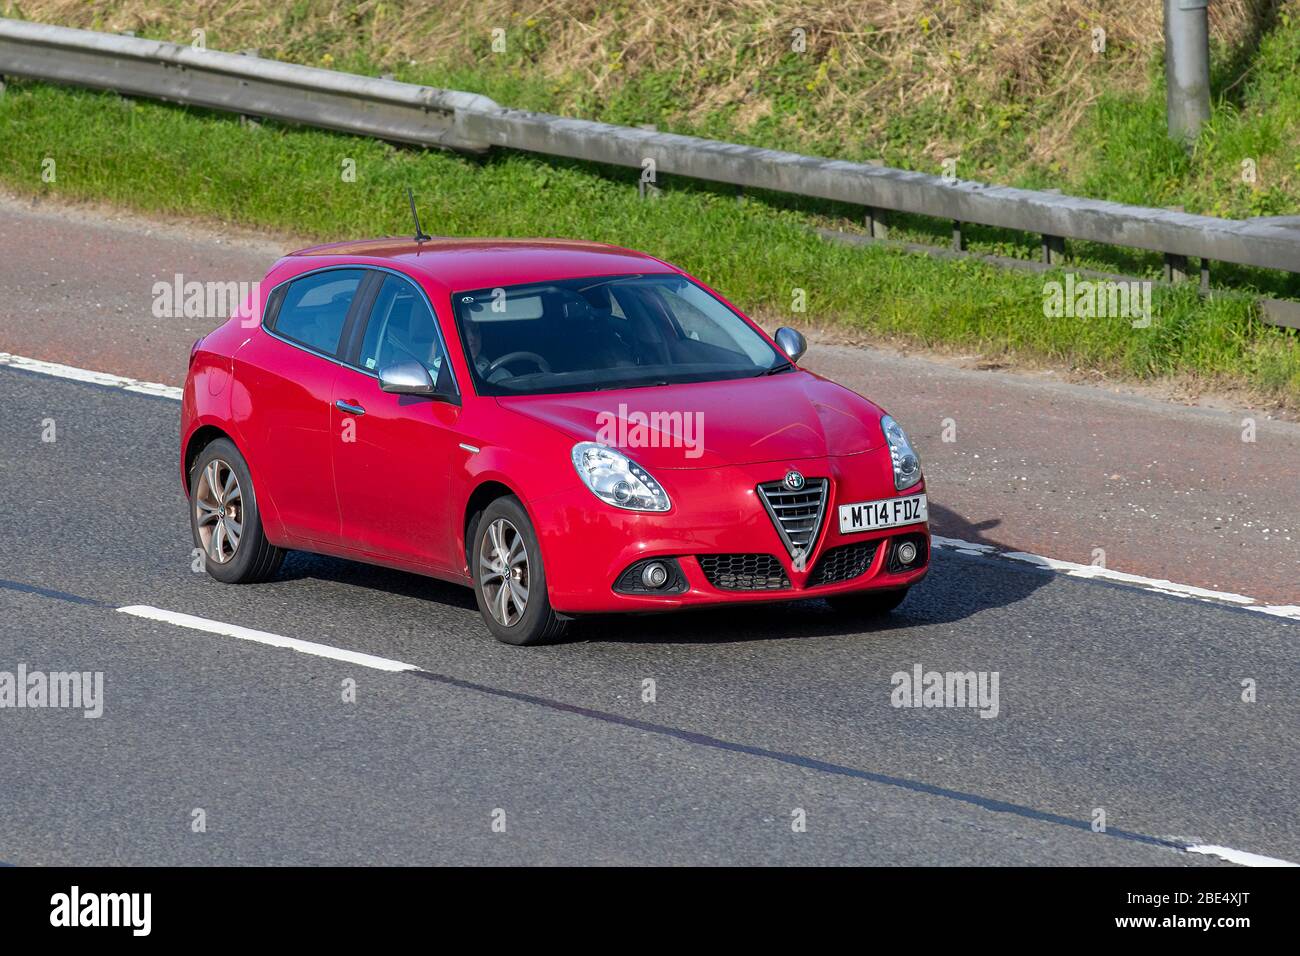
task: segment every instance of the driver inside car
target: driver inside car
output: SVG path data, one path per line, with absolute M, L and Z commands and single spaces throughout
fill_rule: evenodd
M 486 377 L 492 361 L 484 354 L 482 346 L 482 337 L 477 321 L 471 321 L 466 323 L 465 329 L 466 333 L 466 344 L 469 355 L 473 356 L 473 364 L 478 375 Z

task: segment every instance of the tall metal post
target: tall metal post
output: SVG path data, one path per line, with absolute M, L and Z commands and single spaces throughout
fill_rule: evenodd
M 1185 142 L 1195 141 L 1202 124 L 1210 115 L 1210 88 L 1208 22 L 1208 0 L 1163 0 L 1165 35 L 1168 133 L 1170 137 Z

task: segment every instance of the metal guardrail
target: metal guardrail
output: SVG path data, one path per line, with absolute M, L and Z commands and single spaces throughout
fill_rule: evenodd
M 493 110 L 499 107 L 486 97 L 284 63 L 254 57 L 137 38 L 0 18 L 0 75 L 18 76 L 272 118 L 395 141 L 482 152 L 488 144 L 469 140 L 458 130 L 459 110 Z
M 959 180 L 869 164 L 848 162 L 506 108 L 486 97 L 145 39 L 0 18 L 0 73 L 260 116 L 385 139 L 479 153 L 497 147 L 635 168 L 653 159 L 658 172 L 867 206 L 875 222 L 881 209 L 953 220 L 955 246 L 964 222 L 1042 235 L 1045 261 L 1059 261 L 1065 238 L 1164 253 L 1169 276 L 1187 275 L 1186 257 L 1199 257 L 1203 271 L 1212 260 L 1300 273 L 1300 220 L 1232 220 Z

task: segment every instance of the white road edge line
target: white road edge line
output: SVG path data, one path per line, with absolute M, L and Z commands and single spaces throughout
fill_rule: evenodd
M 105 386 L 116 387 L 129 391 L 177 400 L 182 398 L 182 388 L 162 384 L 142 381 L 109 373 L 100 372 L 34 359 L 0 351 L 0 364 L 16 368 L 62 378 Z
M 964 554 L 988 558 L 1017 561 L 1069 576 L 1114 582 L 1174 596 L 1228 604 L 1286 619 L 1300 621 L 1300 605 L 1265 605 L 1248 596 L 1235 593 L 1210 589 L 1118 571 L 1092 565 L 1084 565 L 1024 552 L 1001 550 L 995 546 L 936 535 L 931 535 L 934 547 L 952 550 Z
M 117 608 L 118 612 L 150 620 L 159 621 L 208 633 L 236 638 L 274 647 L 286 648 L 305 653 L 389 672 L 425 671 L 418 666 L 365 654 L 190 615 L 147 606 L 136 605 Z M 1275 858 L 1215 845 L 1192 844 L 1182 847 L 1183 852 L 1211 855 L 1238 865 L 1253 867 L 1294 867 L 1298 864 Z
M 1289 620 L 1300 621 L 1300 605 L 1264 605 L 1247 596 L 1208 589 L 1106 569 L 1090 565 L 1082 565 L 1024 552 L 1003 551 L 989 545 L 932 535 L 933 546 L 957 551 L 964 554 L 1021 561 L 1058 573 L 1079 577 L 1105 580 L 1176 596 L 1234 604 L 1245 609 Z M 182 398 L 182 388 L 147 382 L 121 376 L 38 360 L 0 351 L 0 364 L 43 374 L 177 400 Z
M 118 612 L 141 618 L 167 623 L 204 632 L 295 651 L 387 672 L 399 672 L 420 670 L 415 665 L 258 630 L 149 606 L 136 605 L 117 608 Z
M 1186 852 L 1215 856 L 1226 861 L 1249 867 L 1300 867 L 1300 863 L 1292 862 L 1272 857 L 1264 856 L 1215 845 L 1203 845 L 1198 844 L 1185 847 Z

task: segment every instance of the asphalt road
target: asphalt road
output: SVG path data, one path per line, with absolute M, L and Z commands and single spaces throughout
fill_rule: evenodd
M 70 709 L 0 709 L 0 861 L 19 864 L 488 863 L 1217 864 L 1218 858 L 1180 851 L 1186 844 L 1207 844 L 1300 861 L 1297 803 L 1300 650 L 1295 623 L 1247 611 L 946 552 L 886 626 L 858 631 L 815 601 L 766 610 L 583 621 L 570 643 L 531 650 L 498 645 L 481 626 L 468 591 L 410 575 L 297 554 L 274 583 L 229 588 L 195 572 L 176 468 L 177 402 L 0 367 L 0 671 L 103 671 L 104 711 L 97 720 Z M 116 608 L 143 604 L 412 663 L 422 672 L 391 673 L 131 617 Z M 986 720 L 975 710 L 893 708 L 891 674 L 924 670 L 998 672 L 999 714 Z M 642 702 L 643 680 L 654 679 L 658 700 Z M 1245 679 L 1256 683 L 1257 701 L 1240 700 Z M 1092 832 L 1097 807 L 1106 810 L 1106 832 Z M 204 810 L 207 832 L 193 833 L 194 810 Z M 356 702 L 342 701 L 346 679 L 356 680 Z
M 933 529 L 942 536 L 1089 565 L 1101 560 L 1109 569 L 1244 595 L 1272 605 L 1300 605 L 1300 507 L 1300 425 L 1230 408 L 1187 407 L 1103 388 L 1068 384 L 1050 373 L 1020 374 L 984 371 L 815 340 L 803 364 L 881 403 L 902 423 L 921 452 L 931 493 Z M 255 282 L 280 255 L 306 241 L 270 240 L 225 230 L 161 224 L 131 216 L 0 198 L 0 351 L 171 385 L 182 384 L 191 343 L 225 318 L 155 317 L 152 290 L 157 281 Z M 1253 422 L 1253 441 L 1243 441 L 1245 418 Z M 784 320 L 797 324 L 818 319 L 809 313 Z

